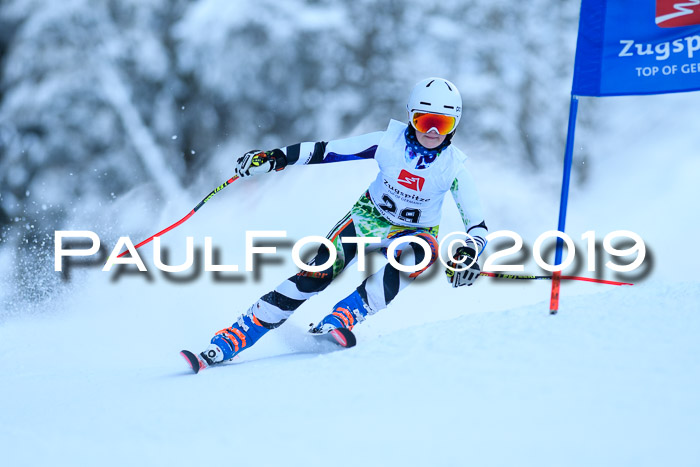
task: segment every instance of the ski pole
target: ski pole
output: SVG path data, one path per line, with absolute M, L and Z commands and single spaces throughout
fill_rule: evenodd
M 554 276 L 540 275 L 542 276 L 532 275 L 519 275 L 485 272 L 481 272 L 480 275 L 497 278 L 520 280 L 552 280 Z M 620 282 L 576 276 L 560 276 L 560 280 L 575 280 L 600 283 L 619 286 L 626 285 L 633 286 L 633 283 Z
M 160 236 L 180 225 L 190 218 L 198 210 L 216 194 L 235 181 L 240 177 L 234 176 L 216 188 L 201 201 L 184 217 L 175 223 L 146 239 L 135 246 L 136 249 L 150 242 L 155 238 Z M 117 256 L 119 258 L 126 254 L 128 249 Z

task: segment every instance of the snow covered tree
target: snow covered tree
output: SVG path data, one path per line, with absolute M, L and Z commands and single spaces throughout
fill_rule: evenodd
M 461 0 L 437 5 L 416 0 L 357 0 L 349 3 L 330 0 L 202 0 L 194 3 L 183 0 L 76 0 L 67 3 L 44 0 L 7 0 L 0 8 L 0 223 L 3 244 L 51 246 L 53 231 L 81 219 L 110 218 L 109 202 L 140 186 L 154 199 L 167 199 L 182 191 L 200 170 L 207 169 L 218 149 L 234 142 L 236 147 L 276 147 L 304 140 L 331 139 L 385 128 L 388 118 L 405 119 L 405 99 L 413 84 L 426 76 L 443 76 L 458 84 L 464 98 L 464 116 L 456 141 L 471 154 L 521 163 L 532 170 L 558 166 L 563 151 L 579 2 L 568 0 L 554 4 L 544 0 L 515 3 L 504 0 Z M 583 134 L 590 122 L 583 120 L 579 125 Z M 19 252 L 31 261 L 35 253 Z

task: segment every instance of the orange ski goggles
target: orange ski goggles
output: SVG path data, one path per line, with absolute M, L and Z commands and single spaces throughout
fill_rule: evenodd
M 427 133 L 433 129 L 437 130 L 440 135 L 446 135 L 450 133 L 455 129 L 456 123 L 456 117 L 441 114 L 414 112 L 411 115 L 411 121 L 414 128 L 421 133 Z

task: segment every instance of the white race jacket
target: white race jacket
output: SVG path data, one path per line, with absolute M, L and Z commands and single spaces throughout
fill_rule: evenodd
M 391 119 L 387 130 L 330 142 L 304 143 L 289 146 L 283 149 L 289 163 L 314 164 L 375 158 L 380 171 L 368 191 L 373 202 L 384 217 L 396 226 L 431 227 L 439 225 L 445 193 L 451 191 L 461 215 L 466 231 L 476 240 L 480 254 L 486 243 L 485 237 L 487 233 L 479 198 L 476 192 L 472 176 L 465 166 L 466 156 L 452 144 L 443 150 L 437 158 L 428 164 L 422 163 L 420 155 L 410 155 L 405 138 L 406 124 Z

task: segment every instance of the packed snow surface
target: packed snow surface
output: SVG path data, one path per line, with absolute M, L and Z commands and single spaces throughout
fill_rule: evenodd
M 676 283 L 612 289 L 596 294 L 570 298 L 566 311 L 552 318 L 539 304 L 499 312 L 469 314 L 447 320 L 431 321 L 443 307 L 438 305 L 423 325 L 393 330 L 369 323 L 357 329 L 358 347 L 336 352 L 333 344 L 317 341 L 299 324 L 290 324 L 265 337 L 239 361 L 192 375 L 176 352 L 207 337 L 211 327 L 204 312 L 192 309 L 144 309 L 132 294 L 119 299 L 121 311 L 112 316 L 98 289 L 82 298 L 94 304 L 90 310 L 75 309 L 47 318 L 11 322 L 0 331 L 6 368 L 1 391 L 4 451 L 14 465 L 205 465 L 229 459 L 233 465 L 448 465 L 659 465 L 694 465 L 698 458 L 699 370 L 697 300 L 700 284 Z

